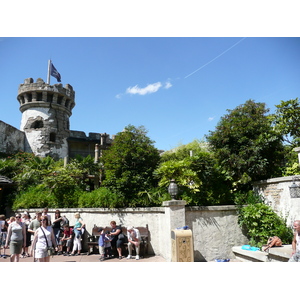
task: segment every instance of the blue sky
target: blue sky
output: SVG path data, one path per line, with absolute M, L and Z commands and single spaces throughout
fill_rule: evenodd
M 281 100 L 289 100 L 300 96 L 300 37 L 244 37 L 239 37 L 71 37 L 67 38 L 63 37 L 5 37 L 0 39 L 0 78 L 1 86 L 0 101 L 1 105 L 0 120 L 19 129 L 21 118 L 17 98 L 18 86 L 27 78 L 47 80 L 47 60 L 52 59 L 53 64 L 61 75 L 63 85 L 71 84 L 76 92 L 75 105 L 70 121 L 70 129 L 83 131 L 87 134 L 91 132 L 105 132 L 112 135 L 122 131 L 124 127 L 130 124 L 137 126 L 143 125 L 148 131 L 148 136 L 154 141 L 157 148 L 165 150 L 200 139 L 213 130 L 222 116 L 227 113 L 226 109 L 232 109 L 250 99 L 260 102 L 265 102 L 272 112 Z M 51 76 L 51 85 L 58 82 Z

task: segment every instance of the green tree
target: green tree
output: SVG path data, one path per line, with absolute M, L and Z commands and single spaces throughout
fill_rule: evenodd
M 274 127 L 275 131 L 279 133 L 282 137 L 283 141 L 289 144 L 292 148 L 300 146 L 300 104 L 298 98 L 292 99 L 287 101 L 283 101 L 278 105 L 276 105 L 277 111 L 270 117 L 273 122 Z
M 281 101 L 280 105 L 276 105 L 277 109 L 274 114 L 270 116 L 271 121 L 272 119 L 274 130 L 279 134 L 280 134 L 284 143 L 285 154 L 285 165 L 282 171 L 282 176 L 299 175 L 300 173 L 300 169 L 298 160 L 298 156 L 293 149 L 300 146 L 300 104 L 298 98 L 285 101 Z
M 186 145 L 183 145 L 165 153 L 162 156 L 162 162 L 155 172 L 155 175 L 160 179 L 159 186 L 162 187 L 167 188 L 172 178 L 176 181 L 180 188 L 180 197 L 187 202 L 188 205 L 207 205 L 228 204 L 232 204 L 232 196 L 225 174 L 217 164 L 217 162 L 212 153 L 208 151 L 208 147 L 207 143 L 196 140 Z
M 211 131 L 207 138 L 215 154 L 219 164 L 225 171 L 232 181 L 233 188 L 238 188 L 251 189 L 250 182 L 270 178 L 280 175 L 280 168 L 282 167 L 283 155 L 283 147 L 280 134 L 274 131 L 271 125 L 271 121 L 267 114 L 269 110 L 265 107 L 265 103 L 257 103 L 253 100 L 249 100 L 244 104 L 239 106 L 232 110 L 227 110 L 229 113 L 222 117 L 217 126 L 215 131 Z
M 126 200 L 125 205 L 132 206 L 131 202 L 133 199 L 138 197 L 138 193 L 149 189 L 156 185 L 157 183 L 153 176 L 153 172 L 156 168 L 160 160 L 159 152 L 153 145 L 153 141 L 147 136 L 147 132 L 143 126 L 137 127 L 130 125 L 128 125 L 123 131 L 117 134 L 110 148 L 104 152 L 101 160 L 104 166 L 104 171 L 105 175 L 103 185 L 116 192 L 121 194 Z

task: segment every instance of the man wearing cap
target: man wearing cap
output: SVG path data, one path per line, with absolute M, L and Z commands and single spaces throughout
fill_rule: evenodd
M 141 238 L 139 230 L 133 227 L 134 226 L 130 226 L 128 227 L 127 228 L 128 247 L 128 250 L 129 254 L 127 258 L 128 259 L 132 258 L 132 247 L 134 244 L 136 251 L 136 260 L 140 259 L 139 258 L 139 254 Z

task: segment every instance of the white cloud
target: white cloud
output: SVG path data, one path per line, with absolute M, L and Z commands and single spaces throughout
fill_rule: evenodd
M 148 84 L 146 87 L 142 88 L 138 87 L 138 85 L 135 85 L 137 86 L 127 88 L 126 93 L 131 94 L 135 94 L 144 95 L 157 92 L 162 86 L 161 82 L 156 82 L 158 83 Z
M 154 93 L 158 91 L 162 88 L 167 89 L 171 88 L 173 86 L 168 78 L 168 81 L 167 81 L 163 84 L 160 82 L 149 84 L 145 87 L 142 88 L 137 85 L 130 87 L 127 88 L 125 93 L 128 94 L 136 95 L 136 94 L 144 96 L 143 95 Z M 121 99 L 121 98 L 123 95 L 124 94 L 119 94 L 115 96 L 117 99 Z
M 210 117 L 209 116 L 208 121 L 213 121 L 215 117 Z
M 166 82 L 165 87 L 163 88 L 168 89 L 172 87 L 172 85 L 170 82 Z

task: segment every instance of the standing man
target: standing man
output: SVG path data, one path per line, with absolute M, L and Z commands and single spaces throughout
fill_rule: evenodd
M 48 222 L 49 226 L 52 225 L 51 219 L 51 215 L 48 214 L 48 207 L 45 207 L 43 210 L 42 216 L 47 216 L 48 220 Z
M 40 227 L 40 223 L 42 214 L 41 212 L 36 212 L 36 218 L 31 221 L 28 228 L 28 232 L 32 233 L 32 238 L 36 230 Z M 34 238 L 30 239 L 33 240 L 33 239 Z
M 35 231 L 39 228 L 41 224 L 40 225 L 41 220 L 42 212 L 36 212 L 36 216 L 30 223 L 28 227 L 28 232 L 31 233 L 31 244 L 32 246 L 32 242 L 34 237 Z
M 295 231 L 294 237 L 292 243 L 292 256 L 289 260 L 289 262 L 300 262 L 300 220 L 295 220 L 293 224 L 293 227 Z
M 129 259 L 132 258 L 132 247 L 134 244 L 136 251 L 136 260 L 139 260 L 139 255 L 141 238 L 139 230 L 133 227 L 134 226 L 130 226 L 127 228 L 128 246 L 128 250 L 129 254 L 127 258 Z

